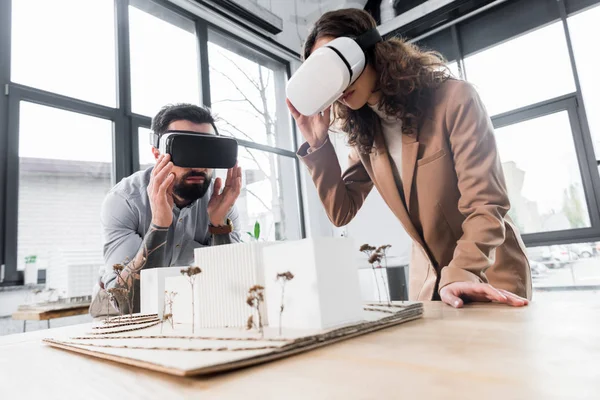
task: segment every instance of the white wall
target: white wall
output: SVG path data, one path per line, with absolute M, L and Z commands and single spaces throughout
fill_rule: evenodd
M 10 290 L 6 290 L 0 291 L 0 317 L 4 317 L 9 316 L 13 313 L 17 311 L 18 306 L 21 304 L 25 304 L 27 300 L 32 298 L 31 291 L 33 289 L 15 289 L 11 288 Z
M 103 200 L 111 185 L 109 177 L 101 178 L 81 176 L 58 176 L 51 172 L 44 173 L 21 174 L 19 190 L 18 260 L 18 268 L 23 269 L 25 257 L 31 255 L 37 255 L 37 268 L 45 269 L 49 266 L 54 252 L 64 250 L 86 250 L 96 255 L 98 263 L 102 264 L 102 232 L 100 224 L 100 211 Z

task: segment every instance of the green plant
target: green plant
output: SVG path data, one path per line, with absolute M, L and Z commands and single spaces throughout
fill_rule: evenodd
M 25 256 L 25 263 L 28 264 L 32 264 L 36 263 L 37 257 L 36 255 Z
M 249 232 L 246 233 L 252 238 L 257 241 L 260 239 L 260 235 L 261 231 L 260 224 L 257 220 L 254 225 L 254 231 L 253 233 Z

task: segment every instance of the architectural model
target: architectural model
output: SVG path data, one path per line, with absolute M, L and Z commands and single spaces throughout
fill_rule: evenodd
M 49 345 L 88 355 L 177 375 L 202 375 L 253 365 L 288 356 L 419 318 L 422 314 L 422 303 L 390 303 L 363 304 L 360 294 L 354 244 L 350 239 L 325 238 L 275 243 L 252 243 L 227 245 L 198 249 L 195 255 L 196 266 L 149 269 L 141 274 L 142 313 L 103 318 L 76 336 L 66 337 L 58 333 L 44 340 Z M 127 296 L 127 289 L 119 288 L 123 296 Z

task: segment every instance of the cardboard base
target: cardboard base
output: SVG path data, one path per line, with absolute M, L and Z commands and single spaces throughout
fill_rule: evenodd
M 371 306 L 369 311 L 365 311 L 365 321 L 325 331 L 283 331 L 284 338 L 279 336 L 277 327 L 266 328 L 262 338 L 255 332 L 232 328 L 224 329 L 202 329 L 191 335 L 191 326 L 176 323 L 174 330 L 166 322 L 163 326 L 163 334 L 160 334 L 160 325 L 129 332 L 99 336 L 93 335 L 74 338 L 56 336 L 43 340 L 50 346 L 129 365 L 180 376 L 207 375 L 259 364 L 283 358 L 416 319 L 421 318 L 423 311 L 421 303 L 395 303 L 393 307 L 377 306 L 377 311 Z

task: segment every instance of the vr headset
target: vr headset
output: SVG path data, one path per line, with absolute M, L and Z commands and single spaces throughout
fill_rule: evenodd
M 287 85 L 287 96 L 291 103 L 302 115 L 309 116 L 321 112 L 336 101 L 350 85 L 356 81 L 363 71 L 366 65 L 367 57 L 366 52 L 382 39 L 378 31 L 374 28 L 355 38 L 345 37 L 339 37 L 313 52 L 290 79 Z
M 212 124 L 217 134 L 170 130 L 161 135 L 152 132 L 150 136 L 151 145 L 159 149 L 161 154 L 170 154 L 171 160 L 175 166 L 186 168 L 207 168 L 228 169 L 234 167 L 237 161 L 238 148 L 238 144 L 236 140 L 232 138 L 219 136 L 215 126 Z

